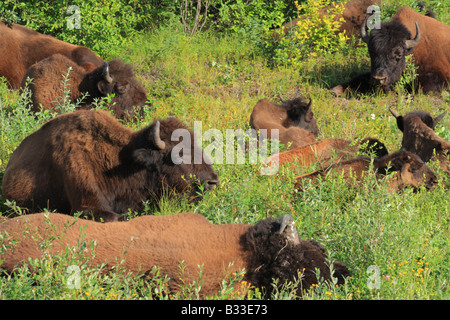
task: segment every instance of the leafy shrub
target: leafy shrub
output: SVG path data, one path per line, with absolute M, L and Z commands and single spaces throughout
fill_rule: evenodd
M 105 58 L 112 55 L 111 49 L 114 53 L 114 48 L 130 43 L 129 39 L 137 34 L 139 30 L 145 27 L 147 21 L 146 8 L 143 4 L 135 0 L 114 0 L 110 1 L 102 0 L 97 1 L 91 0 L 84 1 L 73 0 L 68 7 L 66 2 L 59 2 L 40 0 L 19 1 L 13 0 L 6 0 L 0 6 L 0 15 L 10 22 L 16 22 L 42 33 L 51 35 L 61 40 L 74 44 L 86 46 Z

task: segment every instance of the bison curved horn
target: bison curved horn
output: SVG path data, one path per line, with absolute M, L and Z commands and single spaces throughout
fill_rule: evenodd
M 400 115 L 391 108 L 389 108 L 389 110 L 394 117 L 397 118 L 400 116 Z
M 435 125 L 441 121 L 447 113 L 447 111 L 444 112 L 438 116 L 433 119 L 434 125 Z
M 310 109 L 310 108 L 312 104 L 312 97 L 311 99 L 310 97 L 309 102 L 307 105 L 307 110 Z
M 280 93 L 279 95 L 279 99 L 280 99 L 282 103 L 286 102 L 286 101 L 281 95 Z
M 285 215 L 281 218 L 279 234 L 285 234 L 287 241 L 295 245 L 299 244 L 300 240 L 297 232 L 293 218 L 289 215 Z
M 103 77 L 108 83 L 112 83 L 113 80 L 110 74 L 110 70 L 109 63 L 107 62 L 104 63 L 103 73 Z
M 360 28 L 360 33 L 362 40 L 366 43 L 370 42 L 369 41 L 369 37 L 366 30 L 367 21 L 369 17 L 367 14 Z
M 410 40 L 406 40 L 406 47 L 407 49 L 411 49 L 415 47 L 419 44 L 421 37 L 420 29 L 418 24 L 419 23 L 415 22 L 416 28 L 416 36 L 414 39 Z
M 152 134 L 153 132 L 153 141 L 154 145 L 158 147 L 161 150 L 165 149 L 166 145 L 164 141 L 161 139 L 160 134 L 160 123 L 161 122 L 157 121 L 154 126 L 153 129 Z

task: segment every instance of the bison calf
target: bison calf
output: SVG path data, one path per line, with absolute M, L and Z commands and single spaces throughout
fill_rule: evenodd
M 281 167 L 286 166 L 306 168 L 318 162 L 321 166 L 328 166 L 335 162 L 345 160 L 349 160 L 356 157 L 359 153 L 363 154 L 372 153 L 377 157 L 383 156 L 388 154 L 386 146 L 378 140 L 373 138 L 366 138 L 354 144 L 352 141 L 341 139 L 327 139 L 276 154 L 271 156 L 264 161 L 264 166 L 273 166 L 273 165 Z
M 97 99 L 105 97 L 109 94 L 115 94 L 111 100 L 110 107 L 117 118 L 127 120 L 132 118 L 135 114 L 135 109 L 132 107 L 142 107 L 147 102 L 147 96 L 144 89 L 135 78 L 132 68 L 121 61 L 117 59 L 105 63 L 101 66 L 89 72 L 61 54 L 55 54 L 31 66 L 27 71 L 22 82 L 22 89 L 27 84 L 28 78 L 33 81 L 28 85 L 31 92 L 32 111 L 36 112 L 42 110 L 54 110 L 58 105 L 58 99 L 64 96 L 65 90 L 70 90 L 69 96 L 70 102 L 75 102 L 84 96 L 78 109 L 88 109 L 92 107 L 92 103 Z M 64 84 L 64 77 L 68 72 L 70 67 L 69 80 Z
M 402 148 L 410 152 L 417 154 L 424 162 L 428 162 L 431 160 L 438 160 L 439 162 L 440 168 L 450 175 L 450 143 L 437 135 L 434 130 L 437 123 L 443 119 L 447 112 L 445 112 L 434 118 L 428 112 L 420 111 L 411 112 L 403 116 L 400 115 L 392 109 L 389 110 L 396 119 L 399 130 L 403 132 L 402 144 Z
M 138 131 L 134 131 L 125 127 L 106 111 L 81 110 L 71 113 L 60 115 L 46 123 L 38 130 L 24 139 L 17 149 L 12 154 L 3 177 L 3 193 L 6 199 L 16 201 L 18 206 L 30 209 L 48 209 L 70 214 L 79 211 L 94 215 L 96 219 L 102 218 L 107 221 L 117 220 L 120 214 L 132 210 L 140 210 L 144 208 L 142 202 L 147 200 L 154 203 L 165 193 L 173 191 L 178 194 L 188 193 L 193 198 L 198 197 L 199 185 L 205 185 L 205 189 L 212 189 L 218 184 L 218 177 L 202 150 L 195 142 L 193 133 L 174 117 L 158 121 Z M 178 129 L 188 130 L 192 139 L 179 142 L 171 141 L 172 132 Z M 190 160 L 175 164 L 171 150 L 176 146 Z M 201 160 L 199 164 L 194 163 L 194 153 L 197 160 Z
M 407 186 L 418 188 L 423 185 L 428 189 L 433 188 L 437 182 L 436 174 L 416 155 L 404 150 L 400 150 L 394 153 L 373 159 L 373 166 L 371 158 L 364 156 L 349 160 L 340 162 L 329 167 L 323 170 L 319 170 L 309 174 L 302 175 L 297 177 L 297 181 L 295 187 L 297 190 L 302 189 L 305 180 L 315 180 L 319 177 L 326 177 L 329 173 L 337 175 L 343 175 L 343 179 L 350 180 L 353 178 L 357 181 L 361 181 L 363 175 L 372 168 L 378 177 L 384 177 L 388 172 L 393 172 L 393 179 L 389 181 L 389 189 L 395 191 Z
M 311 109 L 311 105 L 312 101 L 307 102 L 302 98 L 296 98 L 292 100 L 282 100 L 282 105 L 277 105 L 272 103 L 266 99 L 260 100 L 253 109 L 250 119 L 250 127 L 258 131 L 262 129 L 267 130 L 267 139 L 272 139 L 273 130 L 278 130 L 279 142 L 285 145 L 291 144 L 290 149 L 315 142 L 319 131 L 316 120 Z
M 30 259 L 40 258 L 48 250 L 53 254 L 64 254 L 66 248 L 76 248 L 81 238 L 88 243 L 92 241 L 96 242 L 95 252 L 88 261 L 92 267 L 106 263 L 105 270 L 110 270 L 121 261 L 124 268 L 135 274 L 150 275 L 154 266 L 160 267 L 162 273 L 170 278 L 168 285 L 170 290 L 175 292 L 179 290 L 184 281 L 189 282 L 198 278 L 199 265 L 202 269 L 202 284 L 200 293 L 202 297 L 215 294 L 219 291 L 223 279 L 235 272 L 245 270 L 244 280 L 263 290 L 268 296 L 271 292 L 273 279 L 279 279 L 281 285 L 288 281 L 297 281 L 301 275 L 301 289 L 309 289 L 311 285 L 317 283 L 316 268 L 320 269 L 320 277 L 329 281 L 332 276 L 324 248 L 316 241 L 300 240 L 293 220 L 289 215 L 278 219 L 271 218 L 261 221 L 255 225 L 239 224 L 214 225 L 201 215 L 190 213 L 183 213 L 166 216 L 141 216 L 125 222 L 99 223 L 83 219 L 78 219 L 59 214 L 36 214 L 13 218 L 0 225 L 0 233 L 7 233 L 14 241 L 10 248 L 0 255 L 0 267 L 11 273 Z M 334 276 L 339 284 L 343 284 L 349 272 L 345 265 L 334 261 Z M 44 247 L 38 244 L 44 239 L 53 239 L 51 245 Z M 180 275 L 180 266 L 183 261 L 184 273 Z

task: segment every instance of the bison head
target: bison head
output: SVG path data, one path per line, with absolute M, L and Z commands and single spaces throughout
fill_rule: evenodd
M 248 268 L 246 276 L 248 281 L 260 287 L 264 287 L 268 295 L 273 289 L 273 279 L 279 279 L 279 286 L 283 285 L 286 281 L 297 281 L 301 275 L 301 280 L 302 288 L 307 290 L 314 284 L 318 283 L 316 269 L 320 269 L 320 276 L 327 280 L 331 280 L 331 277 L 337 278 L 337 283 L 342 284 L 345 282 L 345 277 L 351 275 L 345 265 L 339 262 L 333 262 L 334 274 L 331 274 L 330 268 L 324 248 L 316 241 L 311 241 L 301 240 L 298 234 L 292 216 L 286 215 L 278 219 L 271 218 L 258 222 L 255 226 L 251 227 L 242 240 L 243 244 L 250 253 L 248 257 Z
M 153 193 L 159 193 L 165 190 L 172 191 L 179 194 L 184 193 L 190 194 L 191 199 L 197 199 L 199 194 L 203 190 L 213 190 L 218 184 L 218 176 L 212 167 L 210 159 L 208 159 L 201 148 L 195 141 L 193 132 L 183 125 L 179 120 L 174 117 L 170 117 L 166 119 L 157 121 L 151 125 L 143 129 L 137 133 L 132 146 L 133 150 L 132 154 L 133 160 L 147 169 L 147 175 L 148 185 L 158 186 Z M 181 134 L 177 136 L 177 132 Z
M 102 97 L 114 94 L 111 102 L 114 113 L 118 118 L 127 119 L 131 118 L 136 114 L 136 110 L 132 107 L 142 107 L 147 102 L 147 96 L 144 89 L 135 78 L 132 68 L 121 61 L 116 59 L 109 62 L 105 62 L 104 66 L 96 70 L 97 78 L 97 89 Z
M 368 49 L 371 60 L 371 72 L 372 82 L 376 85 L 381 85 L 385 91 L 389 91 L 391 86 L 400 79 L 405 68 L 405 57 L 419 44 L 421 36 L 418 23 L 416 21 L 416 36 L 413 40 L 411 33 L 404 25 L 397 21 L 384 22 L 379 29 L 373 29 L 368 36 L 366 29 L 368 15 L 361 26 L 361 38 L 368 45 Z
M 403 149 L 402 149 L 390 155 L 375 159 L 374 161 L 376 164 L 379 173 L 385 173 L 390 163 L 391 167 L 391 171 L 397 172 L 396 176 L 399 180 L 399 185 L 403 185 L 418 188 L 424 185 L 427 189 L 431 189 L 437 185 L 437 178 L 435 174 L 422 160 L 419 156 Z
M 392 109 L 390 108 L 391 113 L 396 119 L 397 125 L 400 131 L 404 132 L 405 123 L 409 123 L 412 121 L 420 121 L 424 123 L 428 127 L 434 130 L 438 122 L 442 120 L 445 115 L 446 115 L 447 111 L 438 116 L 434 118 L 428 112 L 422 111 L 417 111 L 411 112 L 403 116 L 400 115 Z M 417 120 L 411 120 L 415 118 Z
M 285 100 L 280 96 L 282 103 L 282 107 L 286 110 L 287 116 L 286 122 L 284 124 L 285 127 L 296 126 L 312 132 L 316 138 L 319 133 L 317 122 L 314 116 L 313 112 L 311 108 L 312 102 L 312 98 L 308 101 L 300 97 L 289 100 Z

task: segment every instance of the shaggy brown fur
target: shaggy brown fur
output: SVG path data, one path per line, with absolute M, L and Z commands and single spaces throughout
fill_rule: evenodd
M 435 173 L 416 155 L 404 150 L 400 150 L 388 155 L 373 159 L 373 166 L 371 165 L 372 159 L 365 156 L 350 160 L 340 162 L 331 166 L 326 169 L 303 175 L 296 177 L 297 181 L 295 187 L 298 190 L 302 190 L 305 179 L 311 180 L 315 180 L 320 177 L 326 177 L 328 173 L 336 175 L 343 175 L 343 178 L 350 181 L 361 181 L 364 175 L 369 169 L 373 169 L 379 178 L 384 177 L 388 172 L 395 172 L 393 176 L 389 181 L 389 190 L 396 191 L 407 186 L 418 188 L 423 185 L 428 189 L 432 188 L 437 184 L 437 179 Z
M 57 39 L 51 36 L 45 35 L 20 25 L 12 23 L 8 25 L 4 21 L 0 21 L 0 57 L 0 76 L 5 76 L 11 89 L 19 89 L 26 71 L 35 63 L 44 59 L 54 54 L 59 53 L 74 61 L 78 65 L 82 67 L 87 71 L 91 71 L 103 65 L 104 61 L 93 52 L 85 47 L 74 45 Z
M 22 88 L 27 84 L 28 78 L 33 80 L 29 86 L 31 93 L 32 106 L 31 109 L 35 112 L 42 110 L 54 110 L 57 106 L 59 101 L 64 95 L 64 90 L 69 90 L 70 94 L 69 98 L 71 102 L 75 102 L 87 93 L 88 95 L 81 103 L 80 109 L 90 109 L 95 99 L 105 97 L 109 94 L 114 94 L 110 106 L 117 118 L 128 120 L 132 118 L 135 114 L 135 109 L 132 107 L 141 107 L 146 103 L 147 99 L 146 93 L 144 89 L 137 81 L 130 66 L 117 59 L 103 65 L 90 72 L 79 66 L 65 56 L 56 54 L 38 62 L 28 69 L 23 79 Z M 67 75 L 69 67 L 73 69 L 69 72 L 69 78 L 68 83 L 64 84 L 63 77 Z
M 133 210 L 143 210 L 142 200 L 153 202 L 171 189 L 177 193 L 189 193 L 193 197 L 197 196 L 197 183 L 206 184 L 207 189 L 213 189 L 218 183 L 218 176 L 194 140 L 194 135 L 180 121 L 173 117 L 156 122 L 138 131 L 134 131 L 125 127 L 106 111 L 82 110 L 58 116 L 46 123 L 38 130 L 24 139 L 17 149 L 12 154 L 3 178 L 3 193 L 6 199 L 17 201 L 17 205 L 32 210 L 46 208 L 68 214 L 81 211 L 91 214 L 97 219 L 102 217 L 106 220 L 117 220 L 118 214 Z M 171 152 L 176 145 L 189 155 L 190 163 L 174 164 Z M 172 132 L 177 129 L 184 129 L 192 135 L 190 140 L 179 142 L 171 141 Z M 200 164 L 195 164 L 193 158 L 196 153 Z
M 235 224 L 213 225 L 201 215 L 192 213 L 183 213 L 167 216 L 141 216 L 125 222 L 99 223 L 58 214 L 35 214 L 11 219 L 0 225 L 0 233 L 6 233 L 16 241 L 4 254 L 0 255 L 1 267 L 10 273 L 27 262 L 29 258 L 36 259 L 44 255 L 64 253 L 65 247 L 76 248 L 81 238 L 88 243 L 95 240 L 97 246 L 88 263 L 93 266 L 106 263 L 106 272 L 123 260 L 122 267 L 135 274 L 150 275 L 153 267 L 157 266 L 161 268 L 162 274 L 170 276 L 169 289 L 176 292 L 182 284 L 180 277 L 189 282 L 198 278 L 199 266 L 202 266 L 203 280 L 200 293 L 202 297 L 215 294 L 220 289 L 222 280 L 228 275 L 245 269 L 246 273 L 244 280 L 259 288 L 264 287 L 268 295 L 272 289 L 272 279 L 280 279 L 280 285 L 288 281 L 294 281 L 303 272 L 302 285 L 304 289 L 309 289 L 311 285 L 317 283 L 315 268 L 320 268 L 320 276 L 330 281 L 330 272 L 324 248 L 315 241 L 299 240 L 292 218 L 288 216 L 278 219 L 267 219 L 255 225 Z M 348 276 L 349 272 L 344 264 L 334 261 L 334 275 L 340 284 L 344 283 L 344 277 Z M 45 239 L 53 239 L 52 244 L 45 249 L 38 245 Z M 180 276 L 180 266 L 181 261 L 185 269 L 184 274 Z
M 326 168 L 334 162 L 349 160 L 356 157 L 360 153 L 373 153 L 376 157 L 385 156 L 388 152 L 384 144 L 373 138 L 366 138 L 356 143 L 342 139 L 328 139 L 317 142 L 273 155 L 268 158 L 264 161 L 264 165 L 270 166 L 277 165 L 280 167 L 290 166 L 306 168 L 315 163 L 319 163 Z
M 294 148 L 315 142 L 319 131 L 316 120 L 311 109 L 311 100 L 308 104 L 303 98 L 296 98 L 292 100 L 283 101 L 282 105 L 277 105 L 272 103 L 266 99 L 260 100 L 254 107 L 250 117 L 250 127 L 258 131 L 262 129 L 267 129 L 267 139 L 272 139 L 272 134 L 271 130 L 278 130 L 280 144 L 288 145 L 290 143 L 290 148 Z
M 434 130 L 437 123 L 445 116 L 447 112 L 445 112 L 434 118 L 428 112 L 420 111 L 411 112 L 403 116 L 401 116 L 391 109 L 391 112 L 397 120 L 397 126 L 403 133 L 402 148 L 410 152 L 417 154 L 424 162 L 428 162 L 431 160 L 439 160 L 440 168 L 450 175 L 450 142 L 446 141 L 437 135 Z

